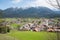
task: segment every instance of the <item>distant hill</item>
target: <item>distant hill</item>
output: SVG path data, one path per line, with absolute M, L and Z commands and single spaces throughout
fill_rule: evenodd
M 25 9 L 19 8 L 20 9 L 16 8 L 10 8 L 3 10 L 3 15 L 4 13 L 3 17 L 5 17 L 6 19 L 6 17 L 10 18 L 15 17 L 44 17 L 49 18 L 60 17 L 60 12 L 59 14 L 60 11 L 55 11 L 50 9 L 46 7 L 33 7 Z
M 0 18 L 2 18 L 4 14 L 3 13 L 4 11 L 0 9 Z

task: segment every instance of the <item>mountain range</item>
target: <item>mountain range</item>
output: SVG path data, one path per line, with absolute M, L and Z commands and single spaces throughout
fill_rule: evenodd
M 46 7 L 32 7 L 24 9 L 22 8 L 14 8 L 10 7 L 12 8 L 8 8 L 4 10 L 0 10 L 0 13 L 2 11 L 3 16 L 1 17 L 6 18 L 10 18 L 17 17 L 15 18 L 20 17 L 18 18 L 23 17 L 25 18 L 30 17 L 36 17 L 41 18 L 39 17 L 51 18 L 60 17 L 60 11 L 55 11 L 50 9 Z

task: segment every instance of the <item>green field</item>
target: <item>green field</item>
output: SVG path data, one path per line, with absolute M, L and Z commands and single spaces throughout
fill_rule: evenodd
M 0 34 L 0 39 L 1 40 L 56 40 L 57 38 L 56 39 L 56 34 L 55 33 L 45 32 L 36 32 L 24 31 L 12 31 L 12 32 L 5 34 Z M 2 38 L 4 38 L 5 36 L 5 39 L 1 39 Z M 6 38 L 6 36 L 7 36 L 7 37 Z M 6 39 L 7 38 L 9 39 Z

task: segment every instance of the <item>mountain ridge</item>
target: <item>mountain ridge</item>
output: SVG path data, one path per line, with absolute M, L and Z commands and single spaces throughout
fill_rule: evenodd
M 60 12 L 59 14 L 60 10 L 59 12 L 57 11 L 52 10 L 46 7 L 36 7 L 38 8 L 34 7 L 32 7 L 25 9 L 21 8 L 17 9 L 19 8 L 8 8 L 4 10 L 3 9 L 4 15 L 2 16 L 7 18 L 8 16 L 8 18 L 19 17 L 40 17 L 38 18 L 42 17 L 51 18 L 57 17 L 60 17 Z

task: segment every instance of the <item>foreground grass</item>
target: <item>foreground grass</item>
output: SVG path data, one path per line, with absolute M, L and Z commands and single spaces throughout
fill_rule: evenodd
M 9 36 L 6 34 L 0 34 L 0 40 L 15 40 L 13 39 L 17 40 L 19 40 L 11 36 Z
M 8 34 L 8 35 L 12 37 L 14 37 L 20 40 L 57 40 L 56 35 L 55 33 L 45 32 L 36 32 L 24 31 L 15 31 Z

